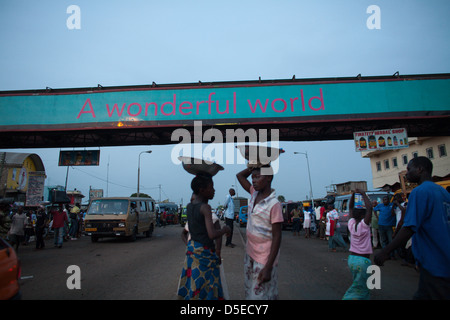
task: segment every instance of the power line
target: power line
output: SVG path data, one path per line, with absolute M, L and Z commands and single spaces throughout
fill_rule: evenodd
M 76 167 L 73 167 L 71 168 L 79 171 L 89 176 L 104 182 L 121 187 L 134 190 L 137 188 L 134 186 L 132 187 L 119 184 L 119 183 L 112 182 L 100 177 L 82 170 L 81 169 Z M 143 190 L 150 190 L 157 189 L 160 187 L 156 187 L 148 188 L 144 187 Z

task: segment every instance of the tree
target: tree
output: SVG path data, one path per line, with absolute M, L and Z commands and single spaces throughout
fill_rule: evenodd
M 140 191 L 139 196 L 139 197 L 150 198 L 152 197 L 144 193 L 142 193 Z M 131 197 L 137 197 L 137 193 L 134 193 L 129 196 Z

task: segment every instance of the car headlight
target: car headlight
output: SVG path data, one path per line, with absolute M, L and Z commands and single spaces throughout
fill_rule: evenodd
M 119 223 L 118 222 L 118 227 L 125 227 L 125 223 L 123 222 Z

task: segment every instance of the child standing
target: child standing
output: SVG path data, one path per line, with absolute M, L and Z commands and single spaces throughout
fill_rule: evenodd
M 366 300 L 370 299 L 370 292 L 367 286 L 367 282 L 368 276 L 367 269 L 371 264 L 370 256 L 372 252 L 371 235 L 370 228 L 372 213 L 372 206 L 370 201 L 365 192 L 357 189 L 356 192 L 361 195 L 364 201 L 364 206 L 361 204 L 355 206 L 355 192 L 353 192 L 350 200 L 349 209 L 349 215 L 348 228 L 351 236 L 350 249 L 350 254 L 348 258 L 348 265 L 352 274 L 353 279 L 353 283 L 344 295 L 343 300 Z

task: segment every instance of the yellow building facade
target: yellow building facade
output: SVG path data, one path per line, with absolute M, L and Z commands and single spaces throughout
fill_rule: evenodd
M 0 198 L 5 198 L 12 199 L 16 202 L 21 202 L 25 203 L 27 196 L 34 197 L 40 194 L 40 190 L 43 189 L 45 178 L 45 168 L 41 159 L 37 154 L 25 153 L 16 153 L 2 152 L 0 155 Z

